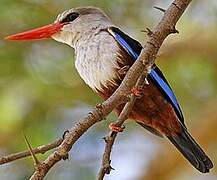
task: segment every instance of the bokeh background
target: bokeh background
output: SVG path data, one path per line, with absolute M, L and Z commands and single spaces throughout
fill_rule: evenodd
M 7 35 L 47 24 L 55 20 L 57 14 L 72 7 L 89 5 L 101 7 L 114 21 L 120 27 L 130 35 L 143 43 L 147 37 L 141 31 L 146 27 L 153 28 L 162 16 L 161 12 L 153 9 L 154 5 L 167 8 L 171 0 L 79 0 L 0 0 L 0 20 L 1 24 L 0 35 L 0 156 L 1 156 L 27 149 L 21 132 L 24 131 L 32 145 L 36 146 L 47 143 L 61 136 L 66 129 L 72 126 L 78 121 L 97 103 L 102 101 L 83 82 L 76 71 L 74 65 L 74 53 L 71 48 L 51 40 L 32 42 L 7 42 L 2 39 Z M 179 100 L 185 115 L 187 125 L 192 134 L 209 155 L 216 165 L 217 161 L 217 24 L 217 0 L 198 0 L 193 2 L 178 24 L 179 35 L 172 35 L 166 41 L 159 54 L 157 61 L 174 90 Z M 152 135 L 132 122 L 128 122 L 125 132 L 120 134 L 116 142 L 112 155 L 112 166 L 116 169 L 105 180 L 177 180 L 181 179 L 192 180 L 207 180 L 217 179 L 217 168 L 213 169 L 210 174 L 202 175 L 192 168 L 186 160 L 166 141 Z M 99 168 L 104 147 L 103 137 L 109 132 L 108 124 L 117 118 L 112 113 L 107 120 L 98 124 L 86 133 L 75 145 L 70 153 L 69 161 L 61 162 L 51 170 L 46 179 L 51 180 L 57 180 L 61 179 L 68 180 L 74 179 L 79 180 L 96 179 L 96 175 Z M 24 180 L 29 178 L 34 169 L 32 158 L 26 158 L 9 164 L 0 166 L 0 180 Z M 50 153 L 36 156 L 42 160 Z

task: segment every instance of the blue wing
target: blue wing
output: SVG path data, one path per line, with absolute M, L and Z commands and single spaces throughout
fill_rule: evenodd
M 155 65 L 148 77 L 159 89 L 167 100 L 169 102 L 170 102 L 174 109 L 178 117 L 184 125 L 184 118 L 180 107 L 175 95 L 172 90 L 170 86 L 162 73 L 159 68 Z M 120 45 L 124 48 L 133 59 L 136 60 L 141 52 L 142 48 L 141 44 L 135 40 L 131 38 L 116 27 L 112 27 L 108 29 L 109 33 L 114 37 L 119 44 Z

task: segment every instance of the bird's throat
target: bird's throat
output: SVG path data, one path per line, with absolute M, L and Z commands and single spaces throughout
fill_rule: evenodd
M 92 89 L 101 91 L 108 86 L 117 85 L 117 78 L 118 80 L 117 72 L 119 68 L 119 66 L 117 62 L 119 47 L 115 40 L 107 32 L 102 32 L 95 35 L 91 35 L 84 40 L 83 38 L 81 42 L 78 41 L 75 48 L 76 58 L 75 66 L 83 80 L 89 85 Z

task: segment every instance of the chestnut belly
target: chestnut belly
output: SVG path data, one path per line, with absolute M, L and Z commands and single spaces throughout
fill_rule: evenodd
M 181 126 L 178 118 L 171 104 L 166 99 L 156 86 L 150 81 L 149 80 L 149 85 L 146 85 L 143 89 L 143 94 L 141 98 L 137 99 L 135 103 L 132 111 L 129 116 L 129 118 L 134 120 L 145 125 L 155 129 L 157 131 L 163 135 L 173 135 L 177 134 L 181 132 Z M 99 95 L 105 100 L 111 96 L 113 92 L 117 89 L 118 86 L 112 86 L 108 88 L 104 88 L 103 92 L 98 92 Z M 124 106 L 124 104 L 120 104 L 122 105 L 117 106 L 115 110 L 117 112 L 118 116 L 122 110 Z

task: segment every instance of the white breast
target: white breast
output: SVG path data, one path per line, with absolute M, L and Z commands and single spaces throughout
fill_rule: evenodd
M 76 60 L 75 64 L 76 68 L 80 75 L 87 84 L 93 89 L 103 90 L 102 89 L 102 87 L 106 87 L 109 84 L 114 84 L 117 77 L 117 69 L 119 69 L 117 62 L 118 52 L 119 47 L 115 40 L 106 32 L 101 32 L 96 35 L 93 35 L 85 37 L 86 38 L 78 41 L 75 47 L 76 59 Z

